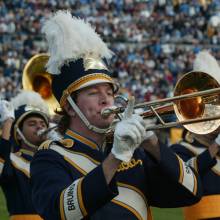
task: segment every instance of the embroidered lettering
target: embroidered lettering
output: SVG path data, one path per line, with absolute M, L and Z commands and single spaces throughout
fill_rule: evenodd
M 69 220 L 76 219 L 82 219 L 83 217 L 80 207 L 78 199 L 77 190 L 80 179 L 76 179 L 64 192 L 64 196 L 63 199 L 64 209 L 65 219 Z
M 73 193 L 74 191 L 75 184 L 74 184 L 70 186 L 67 192 L 67 206 L 69 211 L 74 210 L 75 210 L 74 199 Z
M 191 171 L 189 166 L 185 166 L 186 170 L 187 175 L 188 174 L 191 174 Z
M 138 165 L 138 164 L 142 165 L 143 164 L 142 160 L 138 159 L 139 160 L 131 159 L 131 161 L 127 162 L 122 162 L 117 170 L 117 172 L 119 172 L 127 170 L 132 168 Z

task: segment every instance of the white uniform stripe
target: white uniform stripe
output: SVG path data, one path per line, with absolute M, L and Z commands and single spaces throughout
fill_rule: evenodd
M 30 162 L 28 162 L 24 160 L 20 157 L 13 153 L 10 154 L 10 158 L 12 162 L 12 163 L 15 167 L 23 172 L 27 175 L 30 176 Z
M 206 150 L 208 148 L 197 148 L 185 142 L 183 142 L 179 143 L 188 149 L 193 152 L 197 155 L 198 154 L 200 154 Z
M 0 176 L 2 174 L 4 166 L 4 162 L 0 162 Z
M 132 189 L 126 187 L 118 186 L 119 191 L 119 195 L 113 199 L 113 202 L 116 201 L 120 202 L 126 205 L 123 207 L 125 207 L 131 211 L 131 208 L 133 208 L 143 220 L 147 220 L 147 205 L 144 199 L 139 193 Z M 51 149 L 66 157 L 75 164 L 86 172 L 86 174 L 93 170 L 97 165 L 91 161 L 91 160 L 84 156 L 76 154 L 73 152 L 69 152 L 62 148 L 56 145 L 53 145 L 49 148 Z M 68 194 L 66 189 L 64 196 L 64 201 L 65 199 L 64 205 L 64 209 L 65 209 L 66 216 L 71 216 L 70 213 L 74 213 L 75 212 L 67 210 L 67 205 L 65 205 L 66 204 L 68 203 L 67 194 Z M 77 207 L 74 216 L 80 215 L 82 214 L 79 207 L 79 203 L 77 199 Z M 73 218 L 73 216 L 72 215 L 71 219 L 81 219 L 79 218 Z M 77 198 L 76 194 L 74 192 L 74 197 Z M 75 191 L 77 188 L 75 185 L 74 187 Z M 76 185 L 76 182 L 72 183 Z M 67 220 L 69 220 L 68 217 Z M 128 208 L 131 207 L 130 209 Z
M 186 162 L 186 164 L 192 167 L 196 170 L 197 169 L 196 164 L 196 157 L 192 157 L 191 159 Z
M 119 186 L 118 188 L 119 192 L 119 195 L 113 199 L 113 201 L 115 200 L 123 203 L 132 208 L 136 210 L 136 211 L 141 217 L 141 219 L 146 220 L 147 218 L 147 205 L 141 195 L 135 191 L 131 189 L 124 187 Z
M 77 190 L 80 179 L 79 179 L 75 181 L 65 190 L 64 195 L 64 211 L 66 219 L 67 220 L 80 219 L 84 218 L 83 217 L 79 204 L 79 199 L 77 194 Z
M 74 163 L 79 167 L 86 173 L 87 173 L 94 169 L 97 165 L 93 162 L 84 156 L 78 154 L 73 152 L 69 152 L 62 148 L 56 145 L 51 145 L 50 149 L 54 150 L 55 151 L 64 156 Z
M 194 177 L 195 179 L 193 171 L 191 169 L 183 160 L 179 158 L 180 163 L 182 164 L 183 172 L 183 176 L 182 185 L 183 185 L 189 190 L 192 192 L 194 192 L 195 182 Z

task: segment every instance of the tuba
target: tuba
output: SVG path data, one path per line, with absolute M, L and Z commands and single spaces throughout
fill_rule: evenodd
M 53 115 L 55 110 L 59 108 L 60 108 L 59 104 L 54 96 L 52 92 L 51 86 L 52 82 L 52 76 L 47 72 L 46 71 L 46 63 L 48 62 L 49 56 L 49 55 L 44 53 L 40 53 L 32 57 L 27 63 L 24 68 L 22 78 L 22 85 L 24 90 L 30 90 L 39 93 L 48 105 L 50 114 Z

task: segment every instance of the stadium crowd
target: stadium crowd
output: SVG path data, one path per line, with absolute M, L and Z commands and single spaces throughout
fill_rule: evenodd
M 159 0 L 155 1 L 147 0 L 56 0 L 6 0 L 0 2 L 0 93 L 2 98 L 8 99 L 16 94 L 20 88 L 22 88 L 21 82 L 23 69 L 30 57 L 40 52 L 46 52 L 45 42 L 40 32 L 41 24 L 44 20 L 44 15 L 52 11 L 59 9 L 71 9 L 73 15 L 85 18 L 97 27 L 97 32 L 105 34 L 102 36 L 109 44 L 116 55 L 113 59 L 113 64 L 114 76 L 118 77 L 123 87 L 125 87 L 136 96 L 137 100 L 151 100 L 157 98 L 162 98 L 170 96 L 174 86 L 179 76 L 184 73 L 191 70 L 194 57 L 197 52 L 205 48 L 210 49 L 216 58 L 220 58 L 220 34 L 219 21 L 220 1 L 216 0 L 210 1 L 200 0 L 183 1 L 185 0 Z

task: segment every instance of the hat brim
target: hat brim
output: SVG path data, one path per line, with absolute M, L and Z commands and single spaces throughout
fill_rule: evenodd
M 90 74 L 85 76 L 74 82 L 63 92 L 63 96 L 61 98 L 60 103 L 61 107 L 64 106 L 65 102 L 66 102 L 67 96 L 74 92 L 79 90 L 90 86 L 99 84 L 104 83 L 108 83 L 112 85 L 113 91 L 115 93 L 118 91 L 119 87 L 117 83 L 109 76 L 105 74 L 95 73 L 97 74 Z

